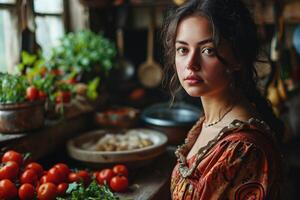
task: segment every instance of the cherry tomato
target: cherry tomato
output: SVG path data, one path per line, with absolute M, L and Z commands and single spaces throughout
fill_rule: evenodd
M 38 176 L 34 170 L 32 169 L 28 169 L 26 170 L 21 174 L 20 179 L 21 184 L 30 183 L 28 184 L 36 185 L 36 184 L 38 180 Z
M 71 97 L 72 95 L 70 91 L 59 91 L 57 94 L 56 99 L 56 103 L 69 103 L 71 101 Z
M 80 182 L 81 179 L 80 178 L 78 174 L 74 172 L 71 172 L 68 176 L 68 181 L 69 183 L 76 182 Z
M 116 175 L 118 176 L 115 176 L 111 179 L 109 184 L 112 190 L 116 192 L 121 192 L 126 190 L 128 186 L 128 181 L 127 177 L 120 175 Z
M 52 167 L 47 173 L 48 178 L 51 183 L 58 184 L 62 182 L 64 177 L 62 176 L 64 176 L 60 170 L 58 168 Z
M 62 71 L 58 69 L 53 69 L 49 72 L 52 74 L 57 76 L 62 74 Z
M 65 103 L 69 103 L 71 100 L 72 95 L 70 91 L 64 91 L 63 93 L 62 91 L 63 101 Z
M 33 101 L 37 99 L 39 94 L 37 93 L 39 93 L 38 89 L 34 86 L 29 86 L 26 90 L 26 98 L 31 101 Z
M 123 175 L 127 177 L 128 177 L 128 170 L 126 166 L 121 164 L 117 164 L 119 165 L 115 165 L 113 168 L 113 172 L 117 175 Z
M 74 84 L 77 82 L 75 77 L 71 77 L 65 81 L 67 82 L 65 83 Z
M 61 173 L 63 177 L 62 176 L 62 181 L 67 181 L 68 176 L 70 172 L 70 170 L 68 166 L 69 165 L 67 165 L 63 163 L 56 163 L 58 164 L 54 165 L 54 168 L 57 168 L 60 173 Z
M 60 183 L 57 187 L 57 192 L 58 196 L 62 196 L 66 194 L 66 190 L 68 189 L 68 184 L 66 183 Z
M 43 174 L 44 170 L 42 166 L 38 163 L 34 162 L 30 162 L 32 163 L 28 163 L 25 167 L 25 170 L 29 169 L 33 169 L 36 173 L 38 176 L 39 179 Z
M 38 93 L 38 99 L 43 100 L 45 100 L 47 98 L 47 94 L 43 91 L 39 90 Z
M 85 184 L 83 185 L 88 185 L 89 184 L 91 180 L 90 176 L 88 172 L 84 170 L 81 170 L 77 172 L 77 174 L 83 182 Z
M 21 185 L 18 191 L 19 199 L 24 200 L 31 200 L 35 198 L 35 190 L 34 186 L 28 183 L 26 183 Z
M 100 184 L 109 183 L 110 181 L 115 175 L 112 169 L 107 168 L 102 170 L 101 170 L 97 176 L 96 178 L 98 183 Z
M 21 166 L 23 162 L 23 156 L 19 153 L 15 151 L 11 150 L 7 151 L 6 151 L 3 156 L 2 158 L 2 162 L 12 161 L 16 162 L 19 166 Z
M 98 176 L 99 172 L 100 171 L 94 171 L 92 175 L 93 175 L 94 179 L 95 178 Z
M 43 175 L 40 179 L 39 183 L 40 181 L 40 185 L 41 184 L 49 182 L 51 182 L 51 181 L 47 175 Z
M 45 76 L 48 70 L 47 69 L 45 66 L 42 66 L 40 69 L 40 74 L 43 78 Z
M 39 200 L 54 200 L 56 198 L 57 194 L 57 188 L 55 184 L 51 183 L 45 183 L 41 185 L 40 186 L 38 189 L 37 196 Z
M 17 163 L 13 161 L 7 161 L 9 162 L 5 162 L 0 165 L 0 180 L 4 179 L 8 179 L 13 180 L 17 177 L 19 171 L 19 167 Z
M 14 183 L 13 184 L 10 180 L 6 179 L 4 179 L 0 181 L 0 198 L 1 200 L 4 199 L 6 200 L 15 198 L 17 196 L 18 192 L 16 187 Z

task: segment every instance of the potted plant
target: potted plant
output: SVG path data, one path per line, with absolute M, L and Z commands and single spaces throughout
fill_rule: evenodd
M 114 43 L 112 42 L 101 34 L 97 34 L 92 32 L 88 30 L 83 30 L 81 31 L 67 34 L 61 38 L 60 43 L 57 47 L 53 48 L 52 54 L 49 62 L 52 68 L 57 68 L 81 82 L 87 82 L 96 77 L 100 77 L 103 78 L 109 74 L 114 65 L 115 60 L 117 51 Z
M 44 105 L 43 101 L 38 98 L 38 90 L 34 86 L 30 85 L 26 78 L 22 76 L 0 73 L 0 133 L 7 133 L 24 132 L 40 128 L 44 123 Z

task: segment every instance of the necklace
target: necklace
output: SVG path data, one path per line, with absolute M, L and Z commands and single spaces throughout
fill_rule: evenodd
M 234 107 L 234 103 L 221 117 L 220 116 L 218 120 L 211 123 L 209 123 L 207 124 L 204 120 L 203 124 L 205 128 L 206 127 L 207 128 L 215 125 L 222 121 L 222 120 Z

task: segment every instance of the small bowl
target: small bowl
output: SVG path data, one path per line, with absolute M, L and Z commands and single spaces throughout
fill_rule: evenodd
M 169 144 L 173 145 L 182 144 L 187 134 L 190 129 L 200 117 L 201 111 L 195 106 L 184 103 L 180 103 L 174 104 L 171 108 L 168 103 L 160 103 L 151 106 L 142 111 L 141 115 L 141 119 L 144 124 L 148 127 L 160 131 L 167 135 Z
M 96 125 L 102 128 L 118 128 L 116 129 L 123 128 L 132 128 L 136 126 L 138 122 L 139 116 L 139 110 L 136 109 L 131 107 L 117 107 L 115 108 L 111 108 L 99 113 L 95 113 L 95 121 Z
M 136 131 L 140 137 L 150 139 L 153 143 L 152 145 L 142 148 L 130 150 L 114 151 L 105 151 L 89 150 L 84 147 L 88 144 L 96 144 L 98 140 L 105 136 L 106 134 L 117 133 L 117 131 L 101 129 L 102 130 L 96 130 L 91 132 L 85 133 L 67 142 L 67 149 L 70 156 L 75 159 L 85 163 L 90 166 L 108 165 L 109 164 L 123 163 L 129 166 L 142 166 L 148 163 L 158 156 L 162 154 L 165 150 L 167 142 L 167 137 L 163 134 L 157 131 L 152 130 L 148 129 L 130 129 L 127 131 Z

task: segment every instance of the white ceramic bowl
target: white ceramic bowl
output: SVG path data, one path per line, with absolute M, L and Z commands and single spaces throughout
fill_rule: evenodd
M 123 163 L 131 165 L 133 164 L 136 165 L 143 165 L 143 163 L 148 163 L 145 161 L 150 161 L 164 152 L 166 147 L 167 142 L 167 138 L 164 134 L 154 130 L 148 129 L 128 129 L 131 130 L 137 131 L 140 137 L 150 139 L 153 143 L 152 145 L 142 148 L 130 150 L 116 151 L 106 151 L 88 150 L 83 147 L 88 143 L 94 144 L 102 137 L 106 134 L 110 133 L 111 134 L 113 130 L 100 129 L 102 130 L 98 130 L 82 134 L 75 138 L 68 141 L 67 144 L 67 149 L 70 156 L 75 159 L 89 164 L 106 164 Z

